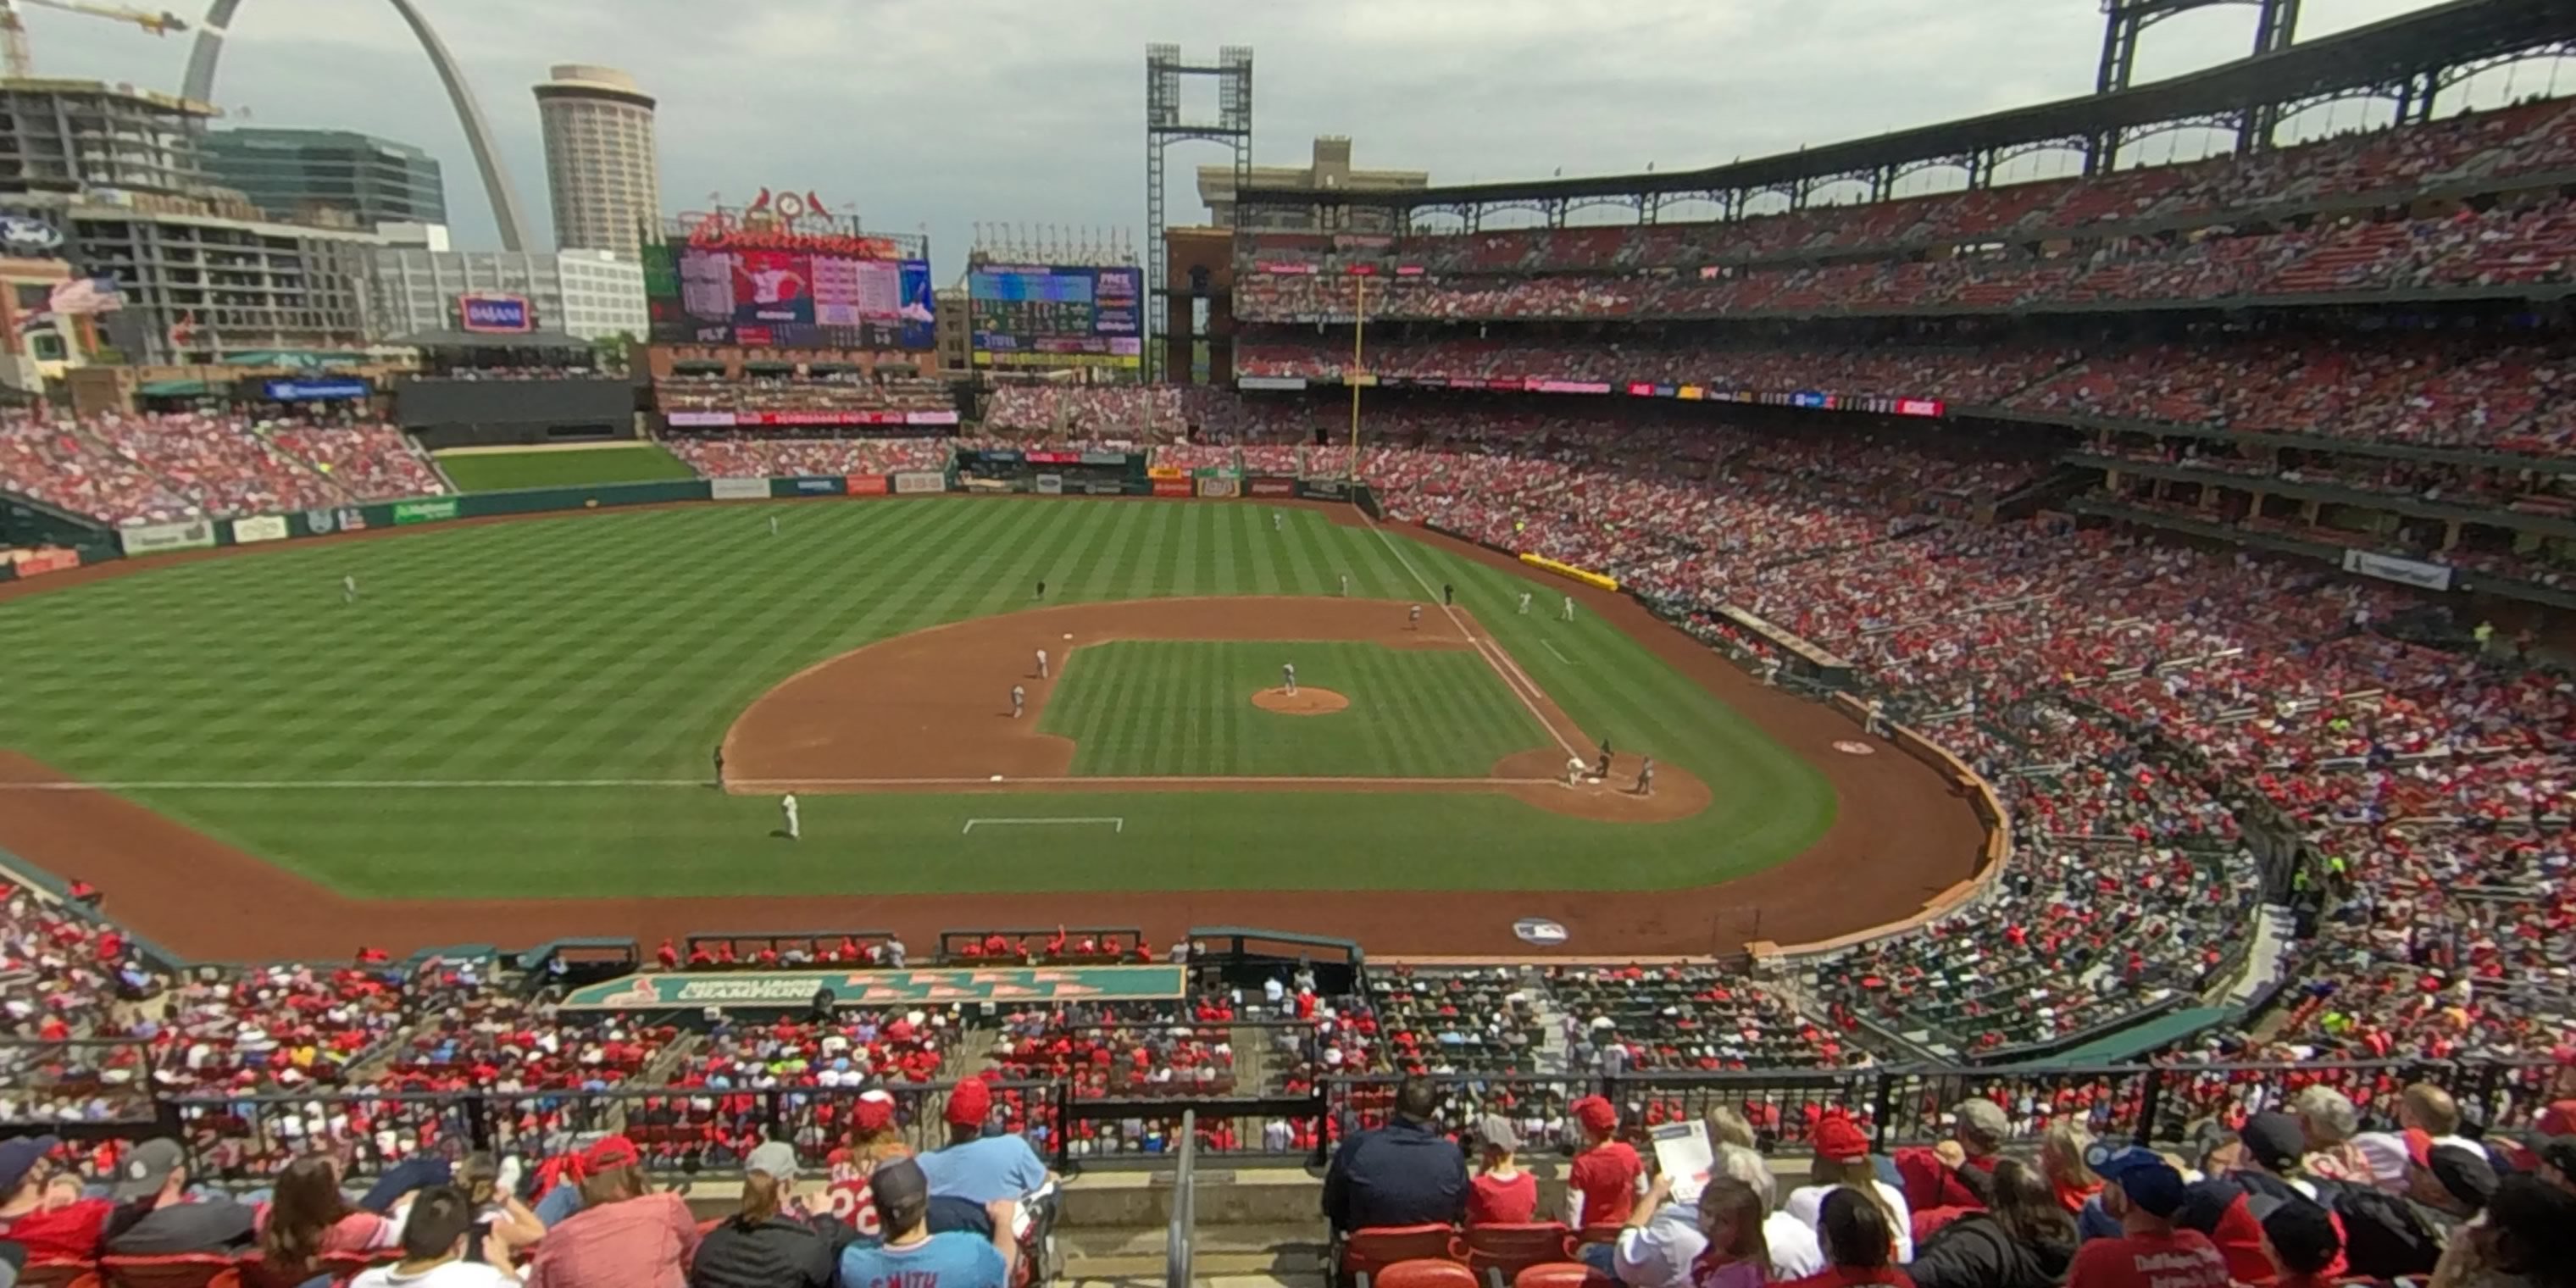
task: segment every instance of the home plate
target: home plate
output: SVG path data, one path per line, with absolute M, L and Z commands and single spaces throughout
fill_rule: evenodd
M 999 782 L 1004 780 L 1004 775 L 996 773 L 990 776 L 990 781 Z

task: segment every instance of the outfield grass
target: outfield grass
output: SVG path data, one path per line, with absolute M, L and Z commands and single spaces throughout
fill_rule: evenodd
M 1041 730 L 1075 739 L 1074 774 L 1106 776 L 1218 775 L 1244 776 L 1481 777 L 1510 753 L 1554 745 L 1551 737 L 1476 652 L 1398 650 L 1359 642 L 1156 641 L 1092 644 L 1073 652 L 1044 714 Z M 1290 715 L 1260 710 L 1250 700 L 1258 690 L 1278 686 L 1286 663 L 1296 664 L 1301 687 L 1329 689 L 1351 700 L 1350 709 L 1325 715 Z
M 546 451 L 441 453 L 437 462 L 459 489 L 469 492 L 690 478 L 695 472 L 658 444 L 635 445 Z
M 1280 534 L 1258 504 L 947 499 L 771 502 L 545 518 L 310 544 L 168 566 L 0 604 L 0 656 L 9 660 L 0 742 L 90 781 L 136 784 L 125 795 L 250 851 L 362 897 L 480 897 L 1043 889 L 1652 888 L 1706 883 L 1773 864 L 1805 848 L 1832 819 L 1833 793 L 1821 777 L 1732 710 L 1603 621 L 1514 615 L 1521 577 L 1414 542 L 1294 511 Z M 1665 824 L 1591 824 L 1491 794 L 808 795 L 802 845 L 771 841 L 776 802 L 699 787 L 709 749 L 750 701 L 805 666 L 896 633 L 1021 608 L 1035 579 L 1064 601 L 1231 594 L 1332 595 L 1346 572 L 1355 596 L 1417 601 L 1447 581 L 1530 675 L 1588 730 L 1697 774 L 1715 793 L 1707 813 Z M 1124 830 L 959 829 L 968 817 L 1120 815 Z M 1235 686 L 1276 683 L 1268 656 Z M 359 578 L 361 602 L 341 603 L 341 576 Z M 1618 863 L 1582 861 L 1616 843 Z

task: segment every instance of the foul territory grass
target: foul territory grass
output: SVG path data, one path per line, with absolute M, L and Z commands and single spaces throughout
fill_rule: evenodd
M 1283 533 L 1249 502 L 937 499 L 750 503 L 556 517 L 286 547 L 165 567 L 0 604 L 0 656 L 10 659 L 0 742 L 92 782 L 243 784 L 119 788 L 136 801 L 355 896 L 435 898 L 1046 889 L 1662 888 L 1718 881 L 1793 856 L 1832 820 L 1833 794 L 1819 774 L 1606 622 L 1514 614 L 1524 578 L 1411 541 L 1292 510 Z M 1036 579 L 1059 601 L 1232 594 L 1336 595 L 1345 573 L 1354 596 L 1416 601 L 1444 581 L 1585 729 L 1698 774 L 1715 792 L 1712 808 L 1693 819 L 1652 825 L 1585 823 L 1497 795 L 1348 793 L 807 795 L 801 844 L 772 839 L 776 802 L 702 787 L 710 749 L 745 705 L 804 666 L 930 624 L 1021 609 Z M 1460 729 L 1511 729 L 1513 747 L 1537 744 L 1499 684 L 1454 717 Z M 1121 816 L 1125 828 L 983 828 L 961 836 L 967 818 Z M 1277 659 L 1250 645 L 1260 666 L 1217 682 L 1229 711 L 1276 678 Z M 1365 674 L 1339 684 L 1301 665 L 1301 678 L 1349 692 L 1360 719 L 1385 691 Z M 357 577 L 363 598 L 343 604 L 341 576 Z
M 524 452 L 451 452 L 437 455 L 438 464 L 460 489 L 470 492 L 691 478 L 695 472 L 658 444 L 639 445 Z
M 1476 652 L 1393 649 L 1366 643 L 1122 641 L 1080 647 L 1068 660 L 1040 728 L 1075 739 L 1074 773 L 1105 776 L 1314 776 L 1481 777 L 1510 753 L 1553 745 L 1549 735 Z M 1256 691 L 1280 685 L 1283 664 L 1296 665 L 1300 687 L 1329 689 L 1352 702 L 1340 712 L 1298 716 L 1262 710 L 1250 701 Z

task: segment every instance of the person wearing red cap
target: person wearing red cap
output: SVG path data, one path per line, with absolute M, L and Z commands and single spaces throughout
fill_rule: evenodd
M 1914 1259 L 1915 1244 L 1911 1231 L 1911 1216 L 1902 1192 L 1878 1179 L 1871 1161 L 1869 1139 L 1843 1110 L 1827 1110 L 1811 1132 L 1811 1184 L 1790 1192 L 1780 1209 L 1814 1229 L 1818 1224 L 1824 1200 L 1834 1189 L 1847 1186 L 1878 1196 L 1879 1205 L 1894 1230 L 1896 1259 L 1900 1264 Z
M 985 1134 L 992 1114 L 991 1085 L 979 1077 L 960 1081 L 949 1095 L 943 1116 L 950 1132 L 948 1146 L 917 1157 L 934 1197 L 956 1197 L 979 1205 L 1004 1200 L 1019 1202 L 1045 1186 L 1051 1175 L 1030 1144 L 1017 1133 Z
M 1615 1138 L 1618 1124 L 1616 1109 L 1602 1096 L 1586 1096 L 1570 1105 L 1570 1113 L 1583 1135 L 1583 1147 L 1572 1162 L 1566 1176 L 1567 1224 L 1578 1231 L 1589 1225 L 1615 1225 L 1626 1221 L 1644 1188 L 1644 1167 L 1633 1147 Z
M 675 1194 L 650 1191 L 636 1146 L 622 1135 L 599 1140 L 576 1159 L 583 1210 L 548 1229 L 524 1280 L 529 1288 L 686 1288 L 685 1267 L 699 1240 L 697 1224 L 685 1202 Z
M 853 1107 L 851 1121 L 852 1131 L 848 1152 L 850 1163 L 862 1176 L 883 1163 L 913 1155 L 913 1151 L 894 1124 L 896 1102 L 891 1094 L 880 1088 L 862 1093 Z

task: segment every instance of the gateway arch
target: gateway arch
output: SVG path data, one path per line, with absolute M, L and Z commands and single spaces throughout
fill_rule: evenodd
M 505 250 L 515 252 L 534 248 L 522 208 L 504 168 L 499 162 L 489 127 L 471 90 L 450 53 L 411 0 L 389 0 L 425 50 L 446 91 L 468 141 Z M 243 0 L 214 0 L 201 24 L 185 72 L 183 95 L 190 100 L 212 103 L 217 66 L 228 25 Z

